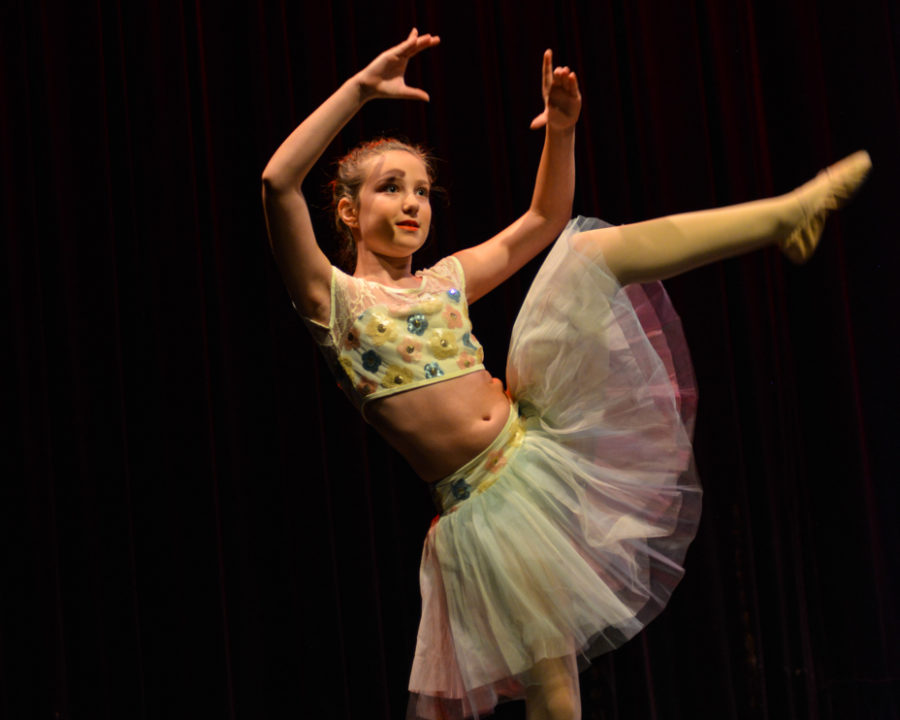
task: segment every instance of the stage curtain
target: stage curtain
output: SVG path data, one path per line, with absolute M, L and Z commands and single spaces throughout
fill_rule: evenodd
M 821 0 L 473 2 L 242 1 L 8 0 L 0 4 L 0 192 L 3 446 L 0 487 L 0 717 L 78 720 L 181 718 L 402 718 L 419 612 L 417 573 L 421 542 L 434 513 L 425 486 L 344 401 L 289 302 L 268 248 L 260 198 L 261 170 L 282 139 L 347 77 L 414 26 L 441 35 L 443 43 L 411 63 L 408 81 L 431 92 L 431 103 L 372 102 L 344 129 L 304 186 L 324 248 L 334 248 L 325 187 L 333 159 L 361 139 L 397 133 L 434 149 L 445 194 L 419 267 L 492 235 L 527 209 L 543 136 L 527 128 L 540 109 L 540 64 L 545 47 L 578 73 L 585 100 L 578 131 L 575 212 L 617 223 L 748 200 L 789 190 L 844 154 L 865 146 L 875 161 L 871 180 L 853 205 L 829 222 L 820 250 L 806 267 L 793 267 L 772 249 L 695 271 L 666 283 L 689 337 L 701 392 L 695 454 L 705 489 L 703 522 L 670 607 L 640 636 L 582 675 L 584 718 L 882 719 L 900 717 L 898 470 L 898 240 L 893 218 L 900 186 L 899 8 L 889 0 L 837 4 Z M 539 260 L 471 309 L 490 371 L 501 378 L 510 326 Z M 497 717 L 522 717 L 522 708 L 508 704 Z

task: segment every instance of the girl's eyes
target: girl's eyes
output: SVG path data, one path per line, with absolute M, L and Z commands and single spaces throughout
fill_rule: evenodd
M 381 192 L 394 193 L 402 191 L 400 187 L 397 183 L 387 183 L 381 187 Z M 425 187 L 416 188 L 415 193 L 420 196 L 425 198 L 429 197 L 429 189 Z

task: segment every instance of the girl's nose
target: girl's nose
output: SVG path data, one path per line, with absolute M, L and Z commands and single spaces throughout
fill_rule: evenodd
M 410 193 L 405 196 L 403 208 L 406 213 L 413 214 L 418 211 L 418 199 L 415 193 Z

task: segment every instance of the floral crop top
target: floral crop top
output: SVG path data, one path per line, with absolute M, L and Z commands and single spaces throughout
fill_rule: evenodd
M 363 415 L 365 404 L 371 400 L 483 369 L 483 349 L 472 334 L 466 299 L 464 274 L 460 262 L 451 255 L 428 269 L 416 272 L 421 281 L 418 288 L 397 288 L 348 275 L 336 268 L 332 268 L 330 321 L 327 326 L 307 318 L 302 318 L 316 340 L 340 386 Z

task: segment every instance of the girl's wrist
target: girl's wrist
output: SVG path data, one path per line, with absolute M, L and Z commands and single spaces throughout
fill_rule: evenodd
M 361 73 L 357 73 L 346 81 L 345 85 L 349 86 L 354 95 L 357 99 L 360 105 L 364 104 L 369 100 L 376 96 L 376 92 L 375 87 L 371 84 L 366 82 L 361 75 Z
M 555 139 L 564 140 L 569 140 L 574 139 L 576 127 L 574 124 L 566 127 L 554 127 L 548 124 L 546 128 L 547 136 Z

